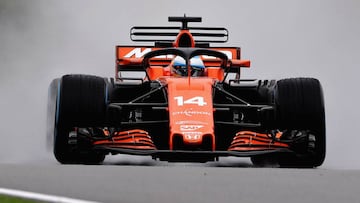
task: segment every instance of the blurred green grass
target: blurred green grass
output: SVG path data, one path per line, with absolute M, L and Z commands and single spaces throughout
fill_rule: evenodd
M 16 197 L 8 196 L 4 195 L 0 195 L 0 203 L 39 203 L 39 201 L 29 200 Z

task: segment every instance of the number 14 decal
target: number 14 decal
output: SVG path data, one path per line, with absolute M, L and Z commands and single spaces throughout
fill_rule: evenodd
M 199 106 L 205 106 L 207 104 L 204 100 L 204 97 L 198 96 L 196 96 L 192 98 L 185 100 L 184 100 L 183 96 L 178 96 L 173 98 L 177 101 L 177 105 L 179 106 L 183 106 L 185 104 L 197 104 Z

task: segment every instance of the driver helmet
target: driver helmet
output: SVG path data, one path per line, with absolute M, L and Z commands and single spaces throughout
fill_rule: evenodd
M 188 67 L 187 69 L 185 59 L 179 56 L 176 56 L 173 62 L 172 67 L 172 71 L 173 75 L 178 76 L 188 76 Z M 190 59 L 191 72 L 190 76 L 202 76 L 204 72 L 205 67 L 203 62 L 200 58 L 200 56 L 196 56 Z

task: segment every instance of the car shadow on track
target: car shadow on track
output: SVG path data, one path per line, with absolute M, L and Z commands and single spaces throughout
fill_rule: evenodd
M 228 157 L 224 157 L 217 161 L 202 163 L 187 163 L 189 162 L 181 163 L 173 163 L 171 162 L 154 160 L 150 157 L 143 156 L 121 155 L 117 155 L 115 156 L 107 157 L 104 162 L 104 165 L 133 166 L 180 166 L 203 167 L 230 167 L 249 168 L 254 167 L 248 158 Z M 270 166 L 265 166 L 273 168 L 278 166 L 274 166 L 268 165 Z

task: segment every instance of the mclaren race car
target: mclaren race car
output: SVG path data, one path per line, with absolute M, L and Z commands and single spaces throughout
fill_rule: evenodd
M 281 167 L 316 167 L 321 165 L 325 158 L 325 119 L 323 94 L 320 82 L 313 78 L 291 78 L 279 80 L 257 80 L 241 79 L 241 69 L 250 67 L 250 61 L 241 58 L 239 47 L 210 46 L 210 44 L 228 42 L 228 30 L 220 27 L 190 27 L 188 23 L 201 21 L 200 17 L 185 17 L 169 17 L 169 22 L 180 22 L 182 26 L 135 26 L 130 29 L 130 38 L 134 41 L 140 41 L 150 45 L 144 46 L 116 46 L 116 74 L 114 78 L 105 78 L 91 75 L 69 74 L 53 80 L 50 85 L 48 107 L 51 118 L 51 132 L 53 139 L 53 151 L 56 159 L 63 164 L 97 164 L 102 163 L 106 155 L 117 154 L 146 155 L 158 160 L 173 162 L 202 162 L 215 161 L 224 156 L 250 157 L 253 164 L 260 166 L 268 162 L 275 162 Z

